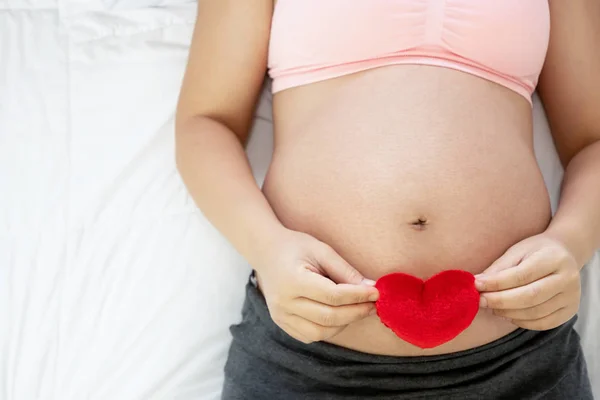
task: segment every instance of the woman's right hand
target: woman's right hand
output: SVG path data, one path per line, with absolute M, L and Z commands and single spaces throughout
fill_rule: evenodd
M 294 231 L 286 230 L 273 247 L 267 252 L 256 269 L 256 275 L 259 287 L 265 297 L 271 317 L 278 326 L 291 336 L 304 343 L 309 343 L 328 339 L 338 334 L 349 324 L 363 319 L 375 313 L 374 301 L 378 299 L 378 290 L 373 286 L 374 282 L 366 279 L 329 246 L 309 235 Z

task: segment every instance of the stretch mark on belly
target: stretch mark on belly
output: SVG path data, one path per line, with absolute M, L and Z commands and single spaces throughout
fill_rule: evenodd
M 411 221 L 411 226 L 413 229 L 421 231 L 426 229 L 428 223 L 427 218 L 423 217 L 419 217 L 418 219 L 412 222 Z

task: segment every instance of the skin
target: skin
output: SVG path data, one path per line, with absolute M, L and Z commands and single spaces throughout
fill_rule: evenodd
M 198 20 L 178 106 L 176 131 L 178 167 L 186 185 L 202 212 L 230 241 L 258 272 L 259 282 L 274 321 L 290 335 L 306 343 L 322 340 L 373 353 L 405 355 L 433 354 L 414 350 L 377 326 L 376 317 L 370 317 L 377 294 L 371 282 L 399 265 L 417 265 L 409 258 L 417 254 L 423 268 L 404 272 L 427 276 L 440 268 L 417 249 L 424 236 L 415 236 L 413 229 L 385 247 L 387 237 L 376 239 L 378 228 L 366 237 L 376 238 L 366 244 L 364 235 L 356 237 L 368 250 L 362 259 L 348 233 L 347 244 L 335 242 L 341 233 L 328 231 L 334 223 L 293 216 L 283 195 L 299 198 L 304 194 L 282 189 L 284 181 L 276 175 L 285 168 L 273 168 L 263 194 L 254 181 L 244 150 L 255 105 L 266 68 L 268 38 L 273 2 L 257 0 L 241 4 L 232 0 L 205 0 L 199 5 Z M 600 73 L 600 52 L 595 44 L 599 42 L 600 4 L 593 0 L 568 2 L 550 1 L 552 24 L 550 48 L 538 88 L 545 106 L 559 154 L 566 169 L 559 211 L 548 225 L 545 207 L 533 206 L 539 215 L 524 215 L 516 220 L 529 219 L 516 239 L 508 233 L 499 253 L 478 254 L 464 259 L 463 267 L 478 275 L 477 286 L 482 293 L 482 310 L 471 331 L 435 352 L 450 352 L 479 345 L 506 334 L 517 326 L 545 330 L 565 322 L 577 311 L 580 296 L 579 271 L 600 244 L 600 135 Z M 426 85 L 440 81 L 450 97 L 454 86 L 475 97 L 494 102 L 494 107 L 502 109 L 506 132 L 521 131 L 512 139 L 517 143 L 532 141 L 527 129 L 530 110 L 523 100 L 499 87 L 486 86 L 477 79 L 439 70 L 404 67 L 375 71 L 277 94 L 275 100 L 276 148 L 273 165 L 280 166 L 294 154 L 286 151 L 286 144 L 298 135 L 288 134 L 318 107 L 314 106 L 345 86 L 385 100 L 398 94 L 375 90 L 379 83 L 402 77 L 404 90 L 431 92 Z M 442 123 L 459 111 L 441 97 L 439 115 Z M 321 134 L 319 145 L 335 148 L 341 143 Z M 440 222 L 462 220 L 464 215 L 453 217 L 451 208 L 440 217 Z M 538 188 L 517 195 L 534 200 L 542 197 Z M 356 233 L 350 218 L 342 218 L 341 229 Z M 297 151 L 313 148 L 310 142 L 294 141 Z M 492 105 L 472 113 L 484 119 Z M 334 204 L 340 209 L 353 199 L 342 199 Z M 408 243 L 413 254 L 404 250 L 395 243 Z M 526 182 L 541 182 L 529 167 L 532 175 Z M 510 319 L 502 326 L 493 315 Z M 424 133 L 437 127 L 413 127 Z M 337 126 L 342 126 L 348 113 L 343 112 Z M 377 343 L 363 344 L 370 335 Z M 407 99 L 392 97 L 395 105 Z M 431 104 L 436 99 L 424 98 L 423 104 Z M 323 199 L 340 192 L 322 193 Z M 492 335 L 477 341 L 488 330 Z M 365 227 L 363 221 L 357 220 L 357 227 Z M 474 121 L 485 126 L 489 120 Z M 446 253 L 437 258 L 452 259 Z M 310 150 L 304 155 L 319 156 Z M 436 234 L 433 225 L 427 234 Z M 378 268 L 370 265 L 378 258 Z M 375 120 L 388 117 L 373 115 Z M 332 202 L 318 203 L 319 208 Z
M 527 329 L 544 330 L 559 326 L 577 313 L 580 301 L 580 271 L 600 245 L 600 141 L 600 52 L 598 45 L 600 39 L 600 3 L 592 0 L 572 2 L 567 7 L 562 1 L 550 1 L 552 29 L 550 46 L 538 89 L 546 109 L 555 143 L 562 162 L 566 169 L 558 211 L 544 233 L 525 240 L 512 247 L 479 277 L 477 285 L 482 292 L 482 306 L 493 309 L 495 314 L 509 319 L 516 325 Z
M 176 116 L 176 160 L 181 175 L 190 193 L 205 216 L 217 227 L 256 270 L 272 272 L 271 286 L 261 285 L 269 303 L 272 316 L 287 333 L 305 342 L 326 339 L 336 335 L 351 322 L 363 319 L 373 311 L 377 293 L 372 281 L 367 280 L 344 260 L 329 246 L 305 234 L 287 229 L 280 223 L 268 202 L 254 180 L 243 146 L 247 139 L 254 108 L 266 71 L 267 49 L 273 5 L 272 1 L 258 0 L 242 4 L 233 0 L 208 0 L 199 3 L 197 22 Z M 309 308 L 304 300 L 310 300 Z M 281 249 L 277 253 L 270 249 Z M 300 323 L 297 316 L 303 317 Z

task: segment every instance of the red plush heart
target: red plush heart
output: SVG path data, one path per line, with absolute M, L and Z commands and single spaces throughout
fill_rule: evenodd
M 440 273 L 424 281 L 414 276 L 402 273 L 395 273 L 383 276 L 375 283 L 380 295 L 376 305 L 377 313 L 382 322 L 402 339 L 421 348 L 430 348 L 438 346 L 454 338 L 469 326 L 477 314 L 479 307 L 479 294 L 474 285 L 474 276 L 469 272 L 457 270 L 448 270 Z

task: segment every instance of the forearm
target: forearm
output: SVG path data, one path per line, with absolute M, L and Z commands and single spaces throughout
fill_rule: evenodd
M 581 267 L 591 258 L 596 250 L 600 248 L 600 141 L 597 141 L 580 152 L 570 161 L 566 169 L 562 187 L 560 200 L 558 209 L 547 230 L 549 234 L 564 243 L 576 258 Z
M 236 135 L 222 124 L 207 118 L 200 117 L 188 120 L 178 126 L 176 154 L 178 168 L 192 198 L 205 216 L 232 244 L 237 250 L 250 264 L 254 265 L 261 256 L 262 252 L 270 246 L 284 229 L 255 181 L 246 155 L 242 145 Z

